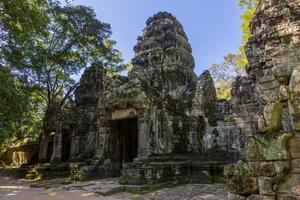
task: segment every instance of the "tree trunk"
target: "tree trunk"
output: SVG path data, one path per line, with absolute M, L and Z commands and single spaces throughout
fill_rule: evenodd
M 53 152 L 51 159 L 51 163 L 59 163 L 63 160 L 61 160 L 62 156 L 62 140 L 63 122 L 63 115 L 61 111 L 59 111 L 56 124 L 56 129 L 54 137 Z
M 53 107 L 48 107 L 46 110 L 45 115 L 43 119 L 42 133 L 41 134 L 39 144 L 39 162 L 42 163 L 49 162 L 48 158 L 47 160 L 48 150 L 48 146 L 51 132 L 53 132 L 53 116 L 55 112 L 54 111 Z
M 45 131 L 41 134 L 40 138 L 39 147 L 39 161 L 40 163 L 44 163 L 47 162 L 47 157 L 48 145 L 49 141 L 50 133 L 46 131 Z

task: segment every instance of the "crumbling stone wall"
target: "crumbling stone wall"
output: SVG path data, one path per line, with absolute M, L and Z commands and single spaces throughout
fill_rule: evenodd
M 16 166 L 20 166 L 24 164 L 31 164 L 37 162 L 38 156 L 38 145 L 36 144 L 23 144 L 25 145 L 20 145 L 12 147 L 8 149 L 1 155 L 0 156 L 0 161 L 2 161 L 7 165 Z
M 81 157 L 86 159 L 94 157 L 96 152 L 95 152 L 97 141 L 97 129 L 98 103 L 99 99 L 103 94 L 103 85 L 105 77 L 105 72 L 101 63 L 94 63 L 93 65 L 85 70 L 80 80 L 80 83 L 75 92 L 75 102 L 76 106 L 74 110 L 73 115 L 75 115 L 76 121 L 70 122 L 66 122 L 66 124 L 70 124 L 75 123 L 75 126 L 71 133 L 73 133 L 72 138 L 71 157 Z
M 256 128 L 246 140 L 245 153 L 245 162 L 226 167 L 224 172 L 227 177 L 230 190 L 229 199 L 299 199 L 300 195 L 299 152 L 299 133 L 300 129 L 299 124 L 300 120 L 299 115 L 300 111 L 299 106 L 300 91 L 299 56 L 300 50 L 299 46 L 300 42 L 299 38 L 300 34 L 300 6 L 298 0 L 262 0 L 259 4 L 251 24 L 251 36 L 245 49 L 249 61 L 248 78 L 255 84 L 253 94 L 254 98 L 255 112 L 251 112 Z M 243 106 L 249 107 L 249 103 L 242 102 Z
M 193 168 L 197 171 L 205 170 L 200 168 L 196 170 L 197 166 L 205 166 L 208 170 L 212 168 L 209 163 L 201 164 L 201 162 L 218 161 L 230 163 L 239 159 L 243 143 L 241 137 L 241 131 L 231 114 L 234 106 L 231 102 L 222 103 L 217 100 L 213 81 L 208 71 L 204 71 L 198 78 L 194 72 L 194 60 L 192 54 L 192 50 L 182 26 L 174 16 L 165 12 L 160 12 L 147 20 L 142 36 L 138 37 L 137 44 L 134 48 L 135 56 L 132 60 L 133 68 L 126 77 L 119 75 L 112 76 L 94 66 L 86 70 L 76 91 L 76 112 L 79 119 L 75 122 L 74 141 L 72 145 L 72 154 L 73 160 L 80 160 L 88 163 L 87 170 L 92 171 L 99 171 L 103 174 L 108 174 L 120 169 L 120 162 L 118 156 L 118 146 L 120 142 L 114 132 L 114 121 L 136 117 L 138 125 L 138 154 L 133 164 L 126 166 L 125 174 L 142 178 L 151 174 L 154 180 L 158 173 L 163 177 L 179 175 L 181 170 L 189 171 L 188 167 L 193 163 L 189 159 L 196 159 Z M 175 166 L 173 175 L 170 166 Z M 73 165 L 78 168 L 78 164 Z
M 239 160 L 241 156 L 242 149 L 244 145 L 244 138 L 241 133 L 241 129 L 239 126 L 234 116 L 233 118 L 233 100 L 226 101 L 224 100 L 218 100 L 216 96 L 216 92 L 213 81 L 208 71 L 204 71 L 199 77 L 198 81 L 196 94 L 194 98 L 192 114 L 198 116 L 198 120 L 203 120 L 201 129 L 196 129 L 195 134 L 196 135 L 202 134 L 199 141 L 202 147 L 198 154 L 205 154 L 213 160 L 221 160 L 231 162 Z
M 237 77 L 232 88 L 232 99 L 228 101 L 217 100 L 213 81 L 207 70 L 197 78 L 193 70 L 195 66 L 191 47 L 182 26 L 174 16 L 165 12 L 161 12 L 148 19 L 142 35 L 134 48 L 135 56 L 132 61 L 133 67 L 127 77 L 119 75 L 113 76 L 106 73 L 100 62 L 85 70 L 75 94 L 77 102 L 69 116 L 65 116 L 64 131 L 71 135 L 72 140 L 70 148 L 71 160 L 78 162 L 72 164 L 74 173 L 85 171 L 108 174 L 123 167 L 123 182 L 133 184 L 144 184 L 175 177 L 180 180 L 189 175 L 198 180 L 206 180 L 211 174 L 211 169 L 220 168 L 226 163 L 241 160 L 239 163 L 227 166 L 224 171 L 230 190 L 229 199 L 300 199 L 300 149 L 300 12 L 299 0 L 261 0 L 251 23 L 251 36 L 245 48 L 249 62 L 248 77 Z M 138 149 L 137 158 L 130 164 L 125 164 L 118 156 L 117 147 L 120 143 L 115 133 L 114 121 L 136 118 L 138 129 Z M 41 153 L 46 156 L 48 138 L 42 144 Z

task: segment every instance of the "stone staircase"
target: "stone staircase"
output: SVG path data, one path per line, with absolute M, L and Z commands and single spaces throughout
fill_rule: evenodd
M 172 157 L 174 158 L 168 157 L 154 157 L 152 158 L 148 158 L 148 160 L 138 160 L 133 163 L 129 163 L 125 165 L 122 171 L 122 177 L 120 181 L 123 184 L 128 185 L 151 185 L 165 182 L 169 182 L 175 184 L 191 182 L 205 184 L 209 183 L 218 182 L 220 177 L 222 176 L 224 163 L 220 162 L 205 162 L 202 158 Z
M 31 180 L 35 180 L 43 178 L 48 178 L 65 177 L 69 176 L 70 172 L 69 164 L 65 163 L 54 165 L 47 163 L 44 164 L 39 164 L 31 166 L 29 168 L 26 175 L 26 179 Z
M 91 159 L 93 160 L 88 160 L 84 162 L 74 162 L 69 164 L 70 170 L 70 175 L 69 179 L 73 181 L 79 181 L 92 179 L 99 178 L 99 171 L 98 166 L 99 160 L 95 159 Z
M 26 179 L 31 180 L 36 180 L 40 178 L 39 175 L 37 168 L 37 166 L 32 166 L 32 168 L 31 166 L 27 172 L 26 177 Z

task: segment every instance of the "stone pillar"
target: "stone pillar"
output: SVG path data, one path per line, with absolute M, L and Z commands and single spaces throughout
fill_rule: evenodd
M 44 133 L 41 138 L 39 153 L 39 162 L 46 162 L 47 160 L 47 154 L 49 139 L 50 138 L 49 133 Z
M 53 152 L 51 159 L 51 163 L 57 163 L 61 162 L 62 146 L 62 132 L 63 120 L 60 120 L 57 122 L 58 124 L 55 135 L 54 135 Z
M 138 158 L 146 157 L 149 155 L 150 151 L 150 147 L 149 140 L 150 142 L 149 133 L 148 120 L 144 118 L 139 118 L 138 121 Z
M 70 153 L 70 157 L 71 159 L 75 157 L 76 151 L 77 141 L 75 133 L 76 133 L 76 129 L 72 129 L 71 138 L 71 142 Z

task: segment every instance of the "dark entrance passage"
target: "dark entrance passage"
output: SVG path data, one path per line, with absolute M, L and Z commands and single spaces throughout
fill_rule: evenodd
M 111 121 L 111 126 L 113 130 L 112 152 L 114 156 L 115 160 L 118 164 L 117 168 L 122 169 L 125 163 L 129 163 L 134 161 L 133 160 L 137 157 L 138 147 L 138 122 L 137 118 L 131 118 L 127 119 L 117 120 Z
M 63 130 L 62 135 L 62 143 L 61 160 L 63 162 L 68 161 L 70 157 L 71 141 L 71 136 L 70 132 L 69 132 L 65 130 Z
M 50 135 L 49 138 L 50 136 L 49 142 L 47 144 L 47 150 L 46 161 L 48 164 L 51 160 L 51 157 L 53 153 L 54 136 L 55 135 Z

